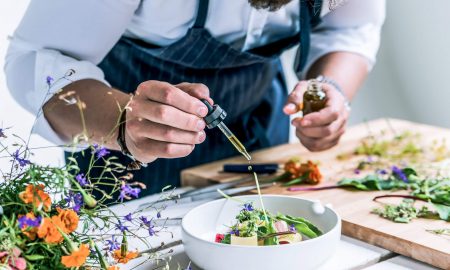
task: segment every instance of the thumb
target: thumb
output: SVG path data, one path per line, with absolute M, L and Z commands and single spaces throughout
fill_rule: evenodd
M 299 81 L 292 92 L 291 92 L 283 109 L 283 112 L 288 115 L 294 114 L 302 110 L 303 93 L 306 91 L 307 87 L 307 81 L 300 81 L 300 83 Z

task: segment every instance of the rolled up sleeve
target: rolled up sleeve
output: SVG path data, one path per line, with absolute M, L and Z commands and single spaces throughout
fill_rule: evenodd
M 17 102 L 27 110 L 38 117 L 34 132 L 58 145 L 67 143 L 58 136 L 42 114 L 42 106 L 54 95 L 67 85 L 75 81 L 85 79 L 93 79 L 109 85 L 105 79 L 102 71 L 97 65 L 115 44 L 123 33 L 140 1 L 138 0 L 97 1 L 85 0 L 72 1 L 68 0 L 32 0 L 20 24 L 11 38 L 5 61 L 5 71 L 8 88 Z
M 361 55 L 367 59 L 368 70 L 371 70 L 376 60 L 376 55 L 379 48 L 381 30 L 385 17 L 385 0 L 350 0 L 342 6 L 325 14 L 322 18 L 322 22 L 314 29 L 311 35 L 311 45 L 307 63 L 304 70 L 307 71 L 313 63 L 323 56 L 332 52 L 349 52 Z

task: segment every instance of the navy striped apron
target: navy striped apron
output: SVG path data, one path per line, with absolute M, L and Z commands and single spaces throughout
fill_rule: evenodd
M 280 53 L 301 41 L 295 65 L 298 71 L 305 65 L 308 50 L 310 29 L 319 22 L 320 5 L 300 0 L 300 33 L 265 46 L 243 52 L 217 40 L 204 27 L 208 12 L 209 0 L 199 0 L 198 13 L 194 24 L 182 39 L 166 47 L 160 47 L 123 36 L 98 66 L 104 71 L 106 80 L 114 87 L 131 94 L 141 82 L 149 80 L 165 81 L 175 85 L 182 82 L 202 83 L 209 87 L 212 99 L 227 111 L 226 124 L 244 144 L 249 151 L 255 150 L 288 142 L 289 128 L 289 118 L 281 111 L 286 99 L 287 93 L 279 58 Z M 204 163 L 237 155 L 236 150 L 218 129 L 206 130 L 206 140 L 201 144 L 196 146 L 193 152 L 185 158 L 169 159 L 158 159 L 144 168 L 132 172 L 135 180 L 145 183 L 147 188 L 142 195 L 160 192 L 165 185 L 179 186 L 180 182 L 180 170 Z M 87 170 L 90 154 L 86 150 L 83 157 L 81 153 L 75 155 L 82 172 Z M 110 151 L 124 164 L 128 164 L 131 160 L 117 151 Z M 93 170 L 94 175 L 100 173 Z

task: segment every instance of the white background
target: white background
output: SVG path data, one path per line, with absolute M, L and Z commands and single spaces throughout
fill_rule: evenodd
M 450 127 L 450 89 L 449 85 L 450 71 L 450 17 L 447 13 L 450 9 L 450 1 L 446 0 L 425 1 L 421 0 L 387 0 L 387 17 L 382 38 L 382 44 L 378 58 L 378 62 L 363 88 L 354 100 L 350 124 L 381 117 L 395 117 L 447 127 Z M 0 71 L 0 127 L 12 127 L 10 130 L 26 139 L 34 118 L 15 103 L 7 90 L 4 74 Z M 1 0 L 0 5 L 0 67 L 4 66 L 4 56 L 8 45 L 7 36 L 12 34 L 25 10 L 29 0 Z M 63 160 L 60 150 L 52 148 L 35 151 L 35 161 L 45 164 L 61 164 Z M 31 143 L 31 147 L 43 147 L 51 144 L 36 136 Z M 292 55 L 288 53 L 284 57 L 286 66 L 290 66 L 289 59 Z M 294 84 L 295 80 L 291 72 L 288 76 L 290 85 Z M 5 159 L 0 159 L 0 164 L 5 165 Z

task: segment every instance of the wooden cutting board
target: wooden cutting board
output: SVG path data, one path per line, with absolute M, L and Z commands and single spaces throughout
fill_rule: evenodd
M 295 196 L 312 199 L 317 199 L 326 204 L 330 203 L 342 218 L 342 233 L 347 235 L 444 269 L 450 269 L 450 238 L 432 234 L 425 230 L 434 229 L 450 228 L 450 223 L 439 220 L 433 220 L 417 219 L 408 224 L 401 224 L 392 222 L 370 213 L 373 208 L 380 207 L 380 203 L 372 202 L 373 196 L 389 193 L 388 191 L 376 192 L 353 191 L 341 189 L 301 192 L 292 192 L 281 186 L 273 186 L 262 191 L 267 194 L 279 194 Z M 287 144 L 251 153 L 254 163 L 265 162 L 275 162 L 281 164 L 295 156 L 320 162 L 320 167 L 325 179 L 319 186 L 331 185 L 340 180 L 343 176 L 352 174 L 356 164 L 355 159 L 341 161 L 336 158 L 339 154 L 352 152 L 362 138 L 368 135 L 370 130 L 371 134 L 379 134 L 383 130 L 390 131 L 393 127 L 397 133 L 406 130 L 421 133 L 424 140 L 429 140 L 446 138 L 450 143 L 450 130 L 431 126 L 393 119 L 379 119 L 350 128 L 343 137 L 339 145 L 325 152 L 313 153 L 309 152 L 301 144 Z M 243 163 L 247 161 L 242 157 L 238 156 L 233 158 L 210 163 L 185 170 L 181 172 L 183 185 L 202 186 L 212 183 L 223 182 L 243 177 L 243 174 L 221 173 L 224 163 Z M 400 202 L 396 198 L 395 201 L 384 201 L 396 203 Z

